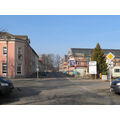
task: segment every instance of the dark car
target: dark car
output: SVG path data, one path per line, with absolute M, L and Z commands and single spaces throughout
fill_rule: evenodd
M 120 78 L 119 78 L 115 80 L 114 80 L 111 85 L 112 92 L 113 91 L 116 93 L 120 93 Z
M 7 80 L 1 76 L 0 77 L 0 94 L 4 94 L 3 95 L 10 93 L 14 88 L 13 83 L 9 80 Z

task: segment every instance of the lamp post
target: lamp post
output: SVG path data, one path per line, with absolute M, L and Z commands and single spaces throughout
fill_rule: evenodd
M 39 68 L 37 63 L 37 69 L 36 67 L 37 75 L 37 80 L 39 77 Z

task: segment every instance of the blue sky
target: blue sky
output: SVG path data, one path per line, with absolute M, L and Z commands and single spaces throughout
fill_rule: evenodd
M 31 45 L 35 50 L 38 54 L 47 53 L 53 53 L 62 55 L 67 54 L 69 48 L 94 48 L 98 42 L 100 43 L 102 48 L 106 48 L 120 49 L 120 16 L 79 16 L 72 15 L 70 16 L 63 15 L 65 16 L 25 16 L 27 15 L 21 16 L 2 16 L 1 14 L 0 19 L 0 28 L 4 28 L 5 29 L 9 32 L 13 34 L 24 35 L 28 35 L 31 41 Z

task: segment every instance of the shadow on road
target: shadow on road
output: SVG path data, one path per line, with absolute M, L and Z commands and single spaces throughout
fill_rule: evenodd
M 47 75 L 42 78 L 63 78 L 67 76 L 63 73 L 61 72 L 49 72 L 51 73 L 47 73 Z M 42 76 L 41 75 L 41 77 L 42 77 Z
M 55 78 L 56 79 L 52 78 L 51 78 L 48 80 L 49 79 L 44 80 L 38 79 L 23 79 L 14 81 L 15 85 L 19 85 L 19 87 L 16 87 L 11 94 L 4 96 L 0 96 L 0 105 L 5 104 L 9 104 L 7 103 L 11 104 L 9 103 L 20 101 L 20 99 L 27 97 L 31 97 L 33 100 L 35 95 L 36 96 L 40 95 L 40 93 L 44 90 L 50 90 L 57 89 L 55 90 L 68 87 L 75 85 L 74 86 L 78 85 L 76 86 L 80 86 L 79 85 L 77 82 L 76 84 L 71 82 L 72 81 L 69 81 L 65 79 Z
M 12 91 L 13 92 L 7 95 L 2 96 L 4 95 L 0 95 L 0 105 L 14 102 L 21 100 L 20 99 L 24 97 L 28 97 L 33 96 L 34 97 L 36 95 L 40 94 L 40 91 L 38 90 L 34 87 L 19 87 L 21 88 L 16 88 Z

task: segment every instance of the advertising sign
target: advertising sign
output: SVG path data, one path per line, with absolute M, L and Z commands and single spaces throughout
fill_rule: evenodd
M 97 64 L 97 62 L 95 61 L 90 61 L 89 64 L 89 66 L 96 66 Z
M 70 66 L 75 66 L 76 62 L 75 60 L 70 60 Z
M 89 64 L 89 74 L 97 74 L 97 62 L 95 61 L 90 61 Z

